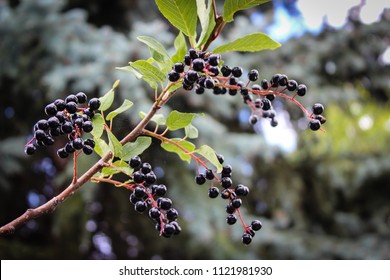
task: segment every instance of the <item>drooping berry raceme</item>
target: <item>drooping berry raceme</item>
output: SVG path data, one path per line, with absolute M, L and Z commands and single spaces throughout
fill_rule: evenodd
M 86 108 L 85 105 L 88 99 L 86 93 L 80 92 L 68 95 L 65 99 L 57 99 L 53 102 L 47 105 L 44 110 L 48 118 L 39 120 L 34 126 L 34 136 L 25 146 L 25 152 L 28 156 L 34 154 L 38 147 L 49 146 L 53 145 L 57 137 L 63 135 L 67 135 L 68 141 L 65 145 L 57 150 L 57 155 L 61 158 L 66 158 L 73 153 L 83 153 L 87 155 L 92 154 L 95 144 L 92 138 L 83 139 L 81 134 L 93 131 L 93 124 L 91 120 L 94 116 L 94 112 L 100 107 L 100 100 L 97 98 L 90 99 Z
M 256 68 L 251 70 L 243 77 L 244 69 L 239 66 L 230 67 L 227 65 L 220 65 L 222 57 L 218 54 L 199 52 L 194 49 L 190 49 L 184 58 L 183 63 L 177 63 L 172 67 L 172 71 L 168 75 L 168 79 L 172 82 L 182 82 L 184 89 L 189 91 L 193 89 L 198 94 L 204 94 L 208 89 L 216 95 L 223 95 L 227 93 L 232 96 L 241 93 L 243 102 L 248 105 L 251 110 L 249 121 L 251 125 L 256 125 L 261 118 L 269 118 L 271 127 L 276 127 L 278 123 L 272 104 L 276 97 L 281 97 L 296 104 L 306 115 L 309 119 L 309 127 L 313 130 L 319 130 L 324 122 L 316 116 L 323 114 L 320 106 L 313 106 L 313 115 L 306 110 L 295 97 L 304 97 L 307 93 L 307 86 L 303 84 L 298 84 L 297 80 L 289 79 L 287 75 L 278 73 L 272 76 L 270 80 L 264 79 L 258 84 L 251 84 L 259 80 L 259 72 Z M 313 120 L 320 120 L 320 127 L 317 128 L 319 123 Z M 271 109 L 272 114 L 265 114 Z
M 127 184 L 126 187 L 131 190 L 130 198 L 129 199 L 136 212 L 143 213 L 147 212 L 149 217 L 155 222 L 155 228 L 159 231 L 160 235 L 168 238 L 178 234 L 181 232 L 181 228 L 177 222 L 180 213 L 173 206 L 172 199 L 165 197 L 168 188 L 163 184 L 157 184 L 157 180 L 152 168 L 151 164 L 147 162 L 143 162 L 139 156 L 136 156 L 131 158 L 128 163 L 130 168 L 134 169 L 130 179 L 134 183 Z

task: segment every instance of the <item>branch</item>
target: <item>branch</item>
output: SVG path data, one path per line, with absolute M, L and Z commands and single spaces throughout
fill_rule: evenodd
M 36 208 L 26 210 L 26 212 L 17 218 L 0 228 L 0 236 L 8 234 L 13 234 L 17 228 L 21 226 L 27 222 L 40 216 L 54 212 L 60 204 L 70 197 L 80 188 L 93 177 L 93 175 L 100 171 L 112 157 L 112 152 L 108 152 L 86 172 L 82 176 L 75 180 L 63 191 L 44 204 Z M 142 133 L 143 130 L 155 114 L 167 100 L 171 96 L 169 95 L 167 99 L 163 101 L 160 99 L 155 102 L 148 113 L 132 131 L 121 140 L 121 144 L 123 145 L 133 140 Z M 167 93 L 169 86 L 160 94 L 163 96 Z

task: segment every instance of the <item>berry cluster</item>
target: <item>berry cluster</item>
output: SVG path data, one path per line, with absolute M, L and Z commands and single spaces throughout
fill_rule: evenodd
M 88 155 L 92 153 L 95 143 L 93 139 L 89 138 L 84 140 L 81 136 L 83 132 L 87 133 L 93 131 L 93 125 L 91 120 L 94 116 L 95 112 L 100 106 L 100 100 L 97 98 L 91 98 L 87 105 L 87 95 L 82 92 L 75 94 L 71 94 L 66 97 L 65 100 L 61 99 L 56 100 L 45 107 L 45 113 L 49 118 L 39 120 L 34 126 L 34 137 L 25 145 L 25 152 L 28 156 L 34 154 L 37 148 L 41 146 L 50 146 L 54 144 L 55 138 L 61 135 L 67 135 L 68 141 L 65 146 L 58 149 L 56 154 L 61 158 L 65 158 L 78 151 L 83 152 Z M 88 106 L 78 107 L 84 104 Z
M 207 52 L 199 52 L 194 49 L 190 49 L 184 58 L 184 62 L 174 64 L 173 68 L 168 74 L 168 79 L 172 82 L 182 81 L 184 90 L 190 90 L 194 89 L 196 94 L 203 94 L 207 89 L 211 90 L 216 95 L 228 94 L 234 96 L 240 93 L 244 102 L 250 107 L 251 111 L 249 122 L 253 125 L 257 123 L 260 117 L 269 118 L 271 126 L 276 127 L 278 123 L 275 112 L 272 107 L 272 102 L 276 96 L 280 96 L 291 101 L 296 103 L 306 114 L 310 120 L 309 127 L 312 131 L 319 130 L 326 119 L 322 116 L 323 106 L 317 103 L 313 107 L 313 113 L 309 113 L 294 97 L 306 95 L 307 90 L 307 86 L 289 78 L 285 74 L 276 74 L 269 80 L 264 79 L 258 84 L 252 84 L 259 80 L 259 71 L 255 69 L 249 70 L 246 81 L 240 80 L 244 72 L 242 68 L 238 66 L 232 68 L 226 65 L 221 65 L 221 55 Z
M 227 164 L 223 166 L 222 173 L 218 174 L 210 169 L 206 169 L 203 173 L 199 172 L 195 178 L 195 182 L 199 185 L 205 184 L 207 180 L 212 181 L 212 185 L 208 190 L 208 196 L 213 199 L 219 196 L 223 199 L 228 201 L 225 209 L 227 214 L 226 219 L 227 224 L 232 225 L 237 222 L 237 215 L 240 220 L 244 229 L 244 233 L 242 236 L 242 242 L 246 245 L 250 243 L 256 232 L 262 228 L 262 223 L 258 220 L 251 221 L 251 225 L 246 225 L 241 216 L 239 208 L 242 206 L 242 198 L 249 194 L 249 188 L 243 184 L 233 185 L 232 176 L 232 166 Z M 224 157 L 217 153 L 217 157 L 220 163 L 224 164 Z M 216 187 L 214 184 L 216 182 L 219 184 L 221 188 Z
M 156 223 L 155 228 L 159 231 L 161 235 L 168 238 L 177 235 L 181 232 L 181 228 L 177 222 L 178 215 L 178 211 L 172 207 L 172 203 L 171 199 L 164 197 L 167 191 L 167 187 L 163 184 L 156 184 L 156 176 L 152 169 L 152 166 L 147 162 L 143 162 L 139 156 L 137 156 L 130 159 L 129 163 L 130 167 L 134 169 L 132 176 L 133 184 L 129 188 L 133 191 L 130 195 L 130 201 L 134 206 L 135 212 L 144 213 L 149 208 L 148 215 Z

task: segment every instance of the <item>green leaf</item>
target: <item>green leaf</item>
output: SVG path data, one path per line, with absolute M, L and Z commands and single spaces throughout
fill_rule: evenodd
M 162 114 L 155 114 L 151 119 L 151 121 L 155 122 L 158 125 L 165 125 L 166 123 L 166 119 L 164 115 Z M 143 118 L 146 116 L 146 113 L 145 113 L 141 111 L 142 112 L 139 112 L 140 117 Z
M 111 151 L 113 152 L 114 156 L 121 158 L 122 154 L 122 145 L 116 137 L 110 130 L 106 130 L 108 136 L 109 142 L 109 146 Z
M 167 118 L 166 123 L 168 129 L 173 131 L 178 129 L 183 128 L 189 125 L 197 114 L 193 113 L 182 113 L 175 110 L 173 110 L 169 115 Z
M 104 125 L 105 123 L 104 119 L 100 113 L 96 113 L 92 119 L 93 127 L 93 131 L 92 129 L 91 134 L 96 138 L 100 138 L 103 133 L 104 129 Z
M 139 61 L 131 62 L 129 63 L 131 67 L 138 71 L 142 76 L 142 80 L 143 79 L 147 82 L 148 82 L 151 87 L 156 89 L 158 86 L 158 84 L 163 82 L 166 78 L 165 74 L 158 68 L 149 62 L 145 60 L 137 60 Z
M 190 142 L 186 141 L 186 140 L 174 138 L 170 140 L 175 143 L 167 142 L 163 142 L 161 143 L 161 147 L 167 151 L 170 152 L 176 153 L 183 161 L 187 161 L 189 164 L 191 160 L 191 157 L 189 153 L 192 153 L 195 149 L 195 145 Z M 181 146 L 183 149 L 180 148 Z M 182 150 L 185 149 L 186 151 Z
M 233 21 L 233 17 L 236 12 L 242 10 L 248 9 L 265 3 L 271 1 L 269 0 L 225 0 L 224 5 L 223 15 L 223 19 L 225 22 L 229 22 Z
M 121 159 L 127 161 L 129 160 L 133 157 L 141 154 L 150 146 L 152 141 L 150 137 L 143 136 L 139 136 L 134 142 L 129 142 L 124 145 L 122 149 L 122 155 Z
M 138 36 L 137 39 L 142 42 L 146 44 L 149 48 L 162 56 L 166 60 L 171 60 L 169 55 L 165 48 L 160 42 L 153 38 L 148 36 Z
M 101 173 L 104 176 L 102 177 L 107 177 L 111 176 L 115 174 L 121 173 L 130 174 L 134 171 L 132 170 L 134 169 L 130 168 L 129 164 L 122 160 L 118 160 L 114 162 L 111 164 L 115 167 L 107 166 L 102 168 Z
M 109 146 L 103 139 L 94 137 L 95 145 L 94 149 L 97 154 L 101 157 L 103 157 L 106 153 L 110 151 L 110 147 Z
M 176 52 L 172 57 L 172 59 L 174 63 L 178 62 L 182 62 L 184 57 L 187 52 L 187 45 L 185 39 L 185 38 L 182 32 L 179 32 L 179 33 L 175 39 L 174 44 L 175 50 L 176 48 Z
M 217 171 L 218 173 L 222 171 L 222 165 L 219 161 L 216 155 L 216 153 L 210 146 L 206 145 L 203 145 L 195 151 L 197 153 L 203 156 L 204 157 L 212 164 L 217 168 Z
M 275 49 L 281 46 L 281 44 L 275 41 L 265 34 L 261 33 L 252 33 L 228 43 L 220 46 L 213 50 L 214 53 L 222 53 L 231 51 L 252 52 L 264 50 L 269 49 Z
M 110 112 L 106 117 L 106 120 L 109 121 L 111 120 L 119 114 L 123 113 L 124 112 L 133 106 L 133 102 L 127 99 L 125 99 L 121 106 L 116 109 L 115 110 Z
M 193 139 L 198 138 L 198 129 L 193 125 L 191 124 L 185 127 L 185 134 L 188 138 Z
M 99 98 L 101 104 L 99 108 L 100 111 L 104 111 L 108 109 L 112 104 L 114 99 L 114 91 L 117 86 L 118 86 L 120 81 L 118 79 L 113 85 L 112 87 L 106 94 Z
M 141 79 L 143 75 L 137 71 L 133 68 L 129 66 L 125 66 L 123 67 L 116 67 L 115 69 L 129 72 L 134 75 L 137 79 Z
M 207 8 L 205 11 L 205 5 L 201 4 L 198 4 L 198 16 L 200 20 L 202 29 L 202 31 L 199 37 L 197 44 L 198 47 L 200 47 L 204 44 L 205 44 L 213 30 L 216 24 L 214 16 L 214 12 L 212 2 L 208 1 L 209 3 Z M 201 0 L 197 0 L 197 4 L 199 2 L 203 3 L 205 2 Z
M 192 0 L 156 0 L 156 3 L 160 11 L 164 16 L 170 23 L 181 31 L 186 35 L 191 38 L 196 38 L 196 31 L 197 19 L 196 15 L 197 11 L 196 1 Z

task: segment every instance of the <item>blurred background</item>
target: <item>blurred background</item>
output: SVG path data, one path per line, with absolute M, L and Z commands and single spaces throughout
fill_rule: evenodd
M 181 235 L 171 239 L 160 238 L 147 214 L 137 214 L 128 200 L 129 192 L 107 185 L 87 184 L 51 214 L 29 222 L 13 235 L 0 238 L 0 255 L 2 259 L 390 259 L 390 7 L 380 0 L 352 1 L 276 0 L 265 5 L 239 13 L 211 48 L 252 32 L 264 32 L 283 44 L 280 49 L 258 53 L 229 53 L 222 57 L 229 66 L 241 66 L 247 71 L 253 68 L 259 69 L 261 78 L 270 79 L 274 73 L 282 73 L 308 86 L 308 94 L 299 100 L 306 108 L 319 101 L 325 105 L 325 133 L 307 130 L 307 121 L 297 107 L 283 101 L 274 103 L 280 125 L 273 129 L 267 121 L 262 121 L 253 128 L 248 122 L 249 112 L 239 97 L 180 93 L 168 104 L 170 108 L 187 112 L 205 112 L 208 116 L 194 120 L 200 132 L 196 145 L 208 144 L 225 156 L 226 162 L 233 165 L 233 182 L 249 185 L 251 193 L 244 201 L 243 215 L 248 223 L 255 218 L 262 220 L 263 228 L 255 237 L 250 246 L 241 245 L 242 228 L 238 225 L 228 226 L 225 221 L 225 201 L 208 199 L 206 186 L 196 186 L 194 166 L 183 163 L 176 155 L 164 153 L 157 142 L 143 155 L 143 159 L 150 162 L 159 176 L 158 181 L 168 186 L 168 195 L 180 213 Z M 39 206 L 64 189 L 72 179 L 72 162 L 57 159 L 54 149 L 40 149 L 32 158 L 23 154 L 23 146 L 31 137 L 33 124 L 44 116 L 43 107 L 53 100 L 82 90 L 90 97 L 103 95 L 117 78 L 122 81 L 115 101 L 119 106 L 125 97 L 136 103 L 132 110 L 117 120 L 113 129 L 121 136 L 139 121 L 138 111 L 147 111 L 155 95 L 146 83 L 114 68 L 135 60 L 149 58 L 149 50 L 135 39 L 140 35 L 152 36 L 160 41 L 173 53 L 173 41 L 177 33 L 159 13 L 153 1 L 0 0 L 0 225 L 5 224 L 22 214 L 27 208 Z M 96 156 L 79 156 L 79 170 L 85 170 L 97 160 Z M 217 1 L 221 11 L 223 1 Z

